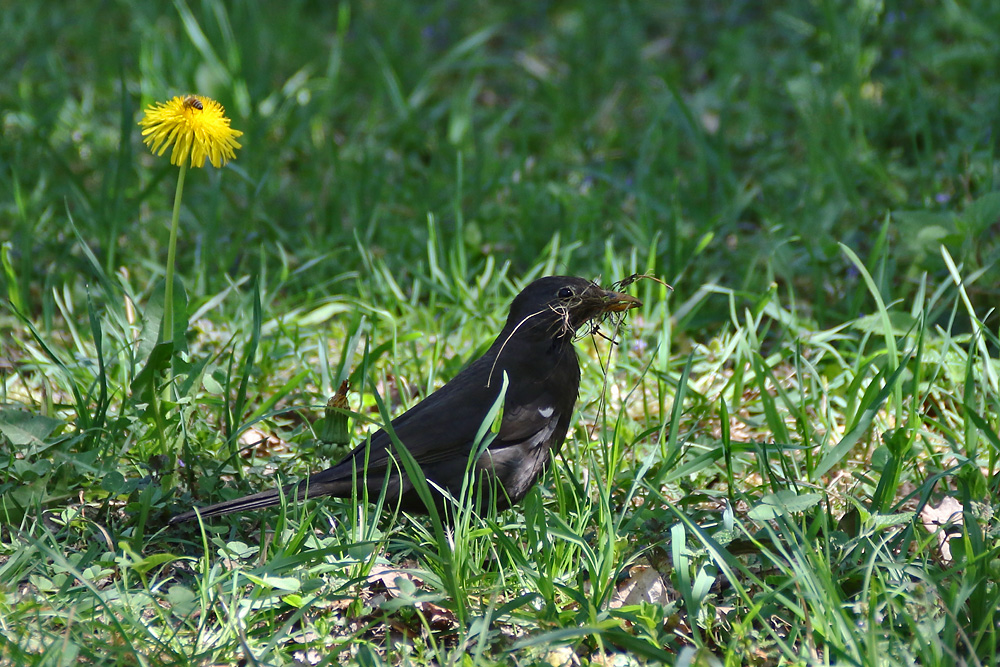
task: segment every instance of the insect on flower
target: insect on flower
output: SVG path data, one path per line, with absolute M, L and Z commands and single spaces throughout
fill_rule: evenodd
M 243 133 L 232 128 L 223 108 L 218 102 L 205 96 L 186 95 L 177 96 L 166 102 L 148 106 L 140 123 L 143 141 L 154 154 L 162 155 L 167 149 L 171 149 L 170 162 L 179 166 L 189 160 L 191 167 L 201 168 L 207 159 L 217 168 L 235 158 L 235 150 L 242 147 L 237 140 Z

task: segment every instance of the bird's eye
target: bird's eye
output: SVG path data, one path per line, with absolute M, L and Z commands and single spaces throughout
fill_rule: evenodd
M 568 287 L 562 287 L 558 292 L 557 296 L 561 299 L 567 299 L 571 298 L 574 294 L 573 290 Z

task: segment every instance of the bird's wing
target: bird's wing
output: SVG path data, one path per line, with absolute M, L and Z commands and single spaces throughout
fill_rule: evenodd
M 546 393 L 538 396 L 529 402 L 521 402 L 505 405 L 503 417 L 497 439 L 502 442 L 517 443 L 530 439 L 542 432 L 549 431 L 558 423 L 568 417 L 564 408 L 551 396 Z
M 392 421 L 392 429 L 419 465 L 426 469 L 445 463 L 452 463 L 464 468 L 482 424 L 500 392 L 498 387 L 487 388 L 480 383 L 462 382 L 457 376 L 455 380 Z M 535 447 L 546 444 L 560 426 L 565 430 L 571 411 L 545 391 L 529 397 L 509 395 L 505 401 L 500 429 L 490 448 L 494 450 L 515 446 Z M 387 470 L 394 471 L 399 463 L 387 431 L 380 429 L 371 435 L 370 447 L 367 438 L 336 466 L 315 474 L 309 478 L 308 484 L 340 482 L 351 484 L 355 470 L 363 470 L 367 461 L 367 475 L 374 480 L 380 480 Z
M 463 462 L 467 459 L 479 428 L 499 392 L 498 388 L 487 388 L 478 383 L 463 382 L 461 375 L 392 421 L 392 430 L 422 468 L 447 460 L 460 458 Z M 390 436 L 384 429 L 379 429 L 368 438 L 357 447 L 340 463 L 309 478 L 308 484 L 339 482 L 351 483 L 355 470 L 362 471 L 367 461 L 367 471 L 370 478 L 381 478 L 387 470 L 395 470 L 400 463 L 394 453 Z

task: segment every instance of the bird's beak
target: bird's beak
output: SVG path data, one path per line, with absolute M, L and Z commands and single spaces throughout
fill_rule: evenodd
M 603 308 L 605 312 L 623 312 L 641 306 L 642 302 L 638 299 L 630 295 L 609 290 L 604 290 L 604 297 L 605 300 Z

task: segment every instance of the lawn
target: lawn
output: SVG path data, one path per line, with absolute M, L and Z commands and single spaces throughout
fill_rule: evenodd
M 0 510 L 0 663 L 15 665 L 995 665 L 1000 659 L 1000 518 L 995 517 L 1000 480 L 1000 160 L 1000 3 L 817 0 L 780 3 L 508 2 L 127 2 L 114 4 L 6 3 L 0 15 Z M 329 499 L 169 527 L 179 511 L 273 487 L 335 463 L 371 429 L 419 402 L 483 352 L 501 329 L 512 297 L 534 278 L 550 274 L 580 275 L 608 286 L 641 273 L 626 289 L 644 305 L 576 342 L 583 378 L 569 437 L 540 483 L 511 511 L 480 515 L 456 508 L 450 522 L 403 514 L 388 505 Z M 143 144 L 139 123 L 148 106 L 193 93 L 221 102 L 241 145 L 228 165 L 185 169 L 169 291 L 167 281 L 178 167 Z M 347 413 L 350 444 L 330 436 L 331 422 Z M 345 379 L 347 412 L 325 408 Z

